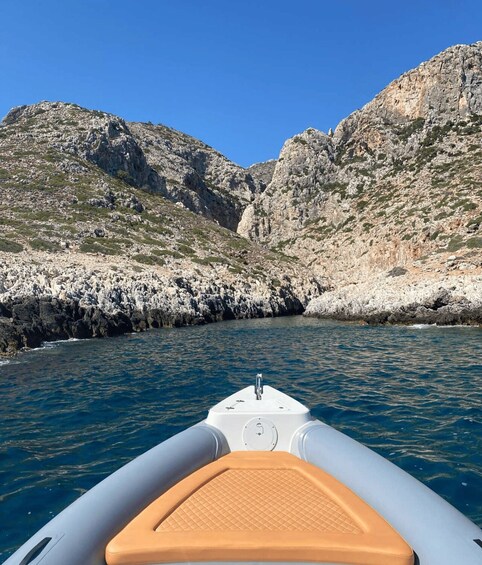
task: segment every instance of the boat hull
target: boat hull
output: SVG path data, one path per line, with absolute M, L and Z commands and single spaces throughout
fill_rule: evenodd
M 81 497 L 47 524 L 6 561 L 4 565 L 106 565 L 105 550 L 109 541 L 149 504 L 188 475 L 231 452 L 253 449 L 268 451 L 287 451 L 326 472 L 345 485 L 374 509 L 403 537 L 417 555 L 420 565 L 480 565 L 482 561 L 482 530 L 424 485 L 390 462 L 346 435 L 313 418 L 305 407 L 271 387 L 265 387 L 265 400 L 252 403 L 252 387 L 238 392 L 211 409 L 207 420 L 188 429 L 153 448 L 114 473 Z M 286 563 L 270 561 L 271 565 Z

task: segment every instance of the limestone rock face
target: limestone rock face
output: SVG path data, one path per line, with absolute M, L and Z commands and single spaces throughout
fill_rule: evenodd
M 238 231 L 242 235 L 260 241 L 270 241 L 272 232 L 276 233 L 275 238 L 279 235 L 277 228 L 278 223 L 283 223 L 282 238 L 289 239 L 311 219 L 317 217 L 326 200 L 326 195 L 320 191 L 320 182 L 332 171 L 333 147 L 331 139 L 323 133 L 311 128 L 299 135 L 286 141 L 274 169 L 271 181 L 266 191 L 259 196 L 254 205 L 246 209 Z M 248 216 L 252 219 L 248 223 Z
M 152 328 L 198 324 L 222 320 L 300 314 L 310 300 L 321 292 L 322 288 L 317 280 L 298 277 L 289 267 L 290 277 L 281 269 L 271 269 L 271 276 L 265 279 L 241 276 L 221 264 L 202 266 L 187 262 L 164 270 L 154 269 L 140 272 L 126 259 L 95 261 L 92 257 L 80 254 L 57 256 L 36 252 L 33 259 L 26 254 L 15 255 L 7 262 L 4 254 L 0 253 L 0 356 L 13 354 L 22 347 L 38 347 L 43 341 L 73 338 L 105 337 Z M 280 279 L 271 279 L 276 274 Z
M 457 45 L 450 48 L 393 81 L 379 94 L 373 100 L 341 122 L 334 131 L 334 141 L 348 157 L 360 156 L 367 152 L 383 149 L 402 154 L 406 148 L 398 142 L 423 129 L 445 124 L 449 121 L 458 122 L 482 113 L 482 41 L 471 45 Z M 409 128 L 399 130 L 405 126 Z
M 424 278 L 409 276 L 408 279 L 389 278 L 381 274 L 368 281 L 354 286 L 349 285 L 327 292 L 311 301 L 304 315 L 313 317 L 332 318 L 344 320 L 363 320 L 369 323 L 438 324 L 444 325 L 463 324 L 482 324 L 482 276 L 474 275 L 443 277 L 431 275 Z
M 189 209 L 217 222 L 221 225 L 235 231 L 245 206 L 251 202 L 256 194 L 262 191 L 263 184 L 252 171 L 246 170 L 230 161 L 218 152 L 198 140 L 167 127 L 136 123 L 129 125 L 144 151 L 151 167 L 165 178 L 165 195 L 173 201 L 180 202 Z
M 476 270 L 482 247 L 481 219 L 482 215 L 482 42 L 471 45 L 459 45 L 452 47 L 395 80 L 370 102 L 341 122 L 330 136 L 314 130 L 308 130 L 286 142 L 282 149 L 270 184 L 247 208 L 238 227 L 239 233 L 272 248 L 300 258 L 319 272 L 332 278 L 334 285 L 347 281 L 363 280 L 372 273 L 399 266 L 410 270 L 416 268 L 416 262 L 435 255 L 430 261 L 434 269 L 444 270 L 447 256 L 454 252 L 471 255 L 472 267 Z
M 109 175 L 119 179 L 137 188 L 161 194 L 172 201 L 182 203 L 185 207 L 235 231 L 244 208 L 265 185 L 255 174 L 233 163 L 218 152 L 198 140 L 169 128 L 150 124 L 128 123 L 118 117 L 102 112 L 87 110 L 71 104 L 42 102 L 31 106 L 22 106 L 11 110 L 3 120 L 2 125 L 16 132 L 19 142 L 23 140 L 48 146 L 53 151 L 66 153 L 94 164 Z
M 165 183 L 148 164 L 144 154 L 125 121 L 109 114 L 96 111 L 88 111 L 74 105 L 59 103 L 42 102 L 31 106 L 24 106 L 11 110 L 1 124 L 15 128 L 27 138 L 35 137 L 35 141 L 48 144 L 51 149 L 74 155 L 95 164 L 109 175 L 120 178 L 133 186 L 154 191 L 161 191 Z
M 142 150 L 130 131 L 126 123 L 122 120 L 106 117 L 99 126 L 92 128 L 83 144 L 75 144 L 76 152 L 98 166 L 108 174 L 112 176 L 117 176 L 133 186 L 149 190 L 162 192 L 165 187 L 165 180 L 161 177 L 149 166 Z
M 256 163 L 250 166 L 247 170 L 252 174 L 254 178 L 258 179 L 262 184 L 263 190 L 268 186 L 272 179 L 273 175 L 276 165 L 276 160 L 273 159 L 265 162 Z
M 405 73 L 389 85 L 359 112 L 365 116 L 370 114 L 392 124 L 401 123 L 420 118 L 433 122 L 463 119 L 473 114 L 482 114 L 482 85 L 480 78 L 482 71 L 482 41 L 471 45 L 454 45 L 413 70 Z M 356 113 L 341 123 L 335 132 L 335 137 L 342 135 L 343 129 L 359 115 Z

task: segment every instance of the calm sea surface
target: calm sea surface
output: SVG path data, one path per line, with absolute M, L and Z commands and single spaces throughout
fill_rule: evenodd
M 379 452 L 435 490 L 475 522 L 482 525 L 482 328 L 369 327 L 293 317 L 289 318 L 221 323 L 202 327 L 160 330 L 112 339 L 56 343 L 22 355 L 0 367 L 0 562 L 54 515 L 111 472 L 150 447 L 203 418 L 211 405 L 253 381 L 256 372 L 264 372 L 265 382 L 289 394 L 311 407 L 314 415 Z

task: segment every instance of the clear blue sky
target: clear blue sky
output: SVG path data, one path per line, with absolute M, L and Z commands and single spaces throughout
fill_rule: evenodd
M 162 123 L 198 137 L 243 166 L 276 157 L 285 139 L 311 126 L 326 131 L 369 100 L 393 79 L 454 43 L 472 43 L 482 38 L 482 0 L 400 0 L 295 0 L 0 0 L 0 113 L 2 117 L 13 106 L 47 100 L 61 100 L 111 112 L 127 119 Z

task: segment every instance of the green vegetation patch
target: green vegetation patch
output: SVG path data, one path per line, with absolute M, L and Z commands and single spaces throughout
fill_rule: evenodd
M 457 201 L 450 205 L 451 208 L 454 209 L 461 207 L 464 211 L 469 211 L 477 209 L 477 205 L 473 202 L 467 199 L 462 199 Z
M 464 242 L 462 237 L 461 235 L 457 235 L 452 238 L 448 244 L 446 249 L 449 251 L 456 251 L 460 249 L 460 248 L 464 246 Z
M 479 225 L 482 224 L 482 215 L 480 215 L 472 219 L 467 222 L 466 227 L 468 227 L 473 224 Z
M 473 238 L 469 238 L 466 242 L 466 247 L 469 248 L 473 249 L 478 248 L 482 248 L 482 237 L 475 237 Z
M 226 259 L 222 257 L 216 256 L 207 256 L 209 257 L 201 258 L 193 258 L 193 262 L 194 261 L 199 264 L 206 265 L 213 263 L 215 263 L 229 265 L 229 261 Z
M 51 251 L 49 252 L 57 251 L 61 248 L 57 243 L 39 238 L 35 238 L 29 242 L 30 247 L 35 250 L 44 251 Z
M 243 269 L 240 266 L 236 265 L 234 266 L 230 266 L 228 269 L 229 272 L 233 274 L 241 274 L 243 273 Z
M 130 176 L 128 172 L 121 169 L 120 169 L 115 173 L 116 178 L 130 185 L 134 185 L 135 184 L 134 179 Z
M 424 126 L 425 122 L 424 118 L 420 117 L 414 120 L 409 124 L 396 132 L 401 141 L 405 141 L 416 132 L 421 130 Z
M 172 230 L 170 229 L 157 224 L 155 225 L 150 224 L 148 228 L 149 232 L 150 232 L 163 236 L 170 236 L 174 235 Z
M 0 251 L 8 252 L 13 253 L 18 253 L 23 251 L 24 247 L 20 244 L 14 241 L 8 240 L 1 238 L 0 239 Z
M 132 257 L 135 261 L 148 265 L 153 265 L 162 266 L 166 263 L 165 262 L 161 257 L 157 257 L 153 255 L 139 254 L 137 254 Z
M 108 255 L 119 255 L 123 252 L 118 242 L 111 241 L 103 239 L 101 242 L 95 238 L 86 238 L 83 242 L 80 247 L 80 251 L 84 253 L 100 253 Z
M 184 255 L 191 256 L 197 255 L 196 254 L 195 250 L 191 247 L 187 245 L 183 244 L 178 244 L 178 251 Z
M 443 139 L 449 132 L 453 130 L 455 124 L 451 121 L 447 121 L 443 126 L 436 125 L 430 130 L 425 138 L 422 142 L 422 146 L 428 147 Z
M 200 228 L 194 227 L 196 228 L 192 228 L 191 231 L 192 235 L 200 239 L 207 239 L 208 237 L 206 233 L 206 230 L 204 230 Z
M 160 249 L 154 249 L 153 248 L 152 253 L 154 253 L 158 256 L 166 256 L 171 257 L 175 259 L 179 259 L 183 258 L 183 255 L 177 251 Z
M 229 242 L 230 247 L 236 250 L 240 250 L 245 249 L 249 247 L 251 243 L 248 240 L 241 237 L 233 237 Z

